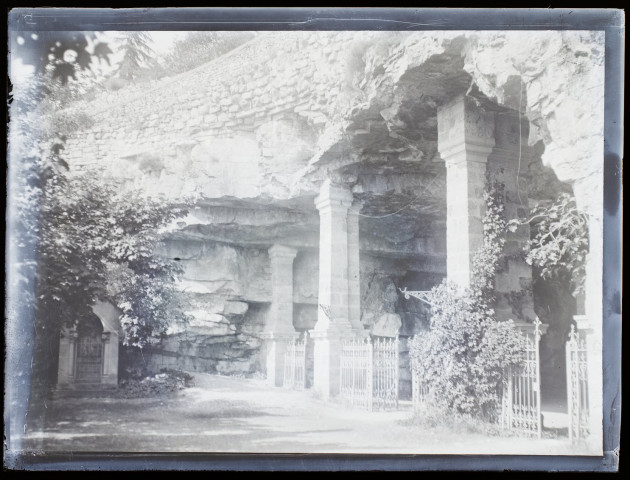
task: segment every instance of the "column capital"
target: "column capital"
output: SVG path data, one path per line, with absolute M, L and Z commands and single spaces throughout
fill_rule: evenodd
M 328 178 L 321 186 L 319 195 L 315 198 L 314 202 L 317 209 L 321 211 L 321 210 L 329 208 L 331 209 L 335 208 L 341 210 L 347 210 L 352 204 L 353 196 L 350 190 L 335 184 Z
M 348 208 L 348 214 L 351 215 L 358 215 L 363 206 L 363 202 L 359 200 L 355 200 Z
M 444 145 L 440 146 L 440 156 L 445 162 L 446 168 L 461 164 L 465 162 L 470 163 L 475 163 L 486 164 L 489 156 L 493 152 L 494 142 L 472 141 L 463 141 L 460 143 L 455 143 L 448 145 Z
M 495 122 L 493 112 L 486 112 L 470 98 L 460 95 L 445 105 L 438 108 L 438 149 L 442 158 L 446 162 L 447 166 L 465 161 L 472 162 L 485 163 L 495 144 Z
M 297 254 L 298 250 L 294 248 L 278 244 L 275 244 L 267 250 L 270 258 L 274 259 L 279 258 L 284 258 L 288 259 L 293 260 Z

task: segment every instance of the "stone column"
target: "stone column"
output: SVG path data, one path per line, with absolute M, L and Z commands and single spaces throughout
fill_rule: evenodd
M 352 336 L 352 327 L 349 320 L 349 302 L 348 211 L 352 203 L 352 195 L 350 191 L 332 184 L 330 180 L 326 180 L 314 202 L 320 215 L 318 320 L 311 335 L 314 342 L 314 378 L 313 387 L 325 400 L 339 393 L 339 378 L 341 341 L 345 338 Z
M 487 159 L 494 146 L 494 115 L 476 106 L 472 100 L 462 95 L 438 109 L 438 149 L 447 169 L 447 278 L 462 287 L 469 287 L 473 255 L 483 244 L 483 231 L 482 220 L 485 210 L 485 203 L 483 197 Z
M 69 330 L 64 328 L 61 335 L 59 349 L 58 372 L 58 377 L 57 384 L 60 386 L 67 386 L 74 383 L 74 377 L 76 353 L 76 343 L 78 335 L 75 328 Z
M 117 387 L 118 377 L 118 335 L 112 332 L 102 332 L 103 352 L 103 360 L 102 383 L 116 387 Z
M 577 329 L 583 335 L 586 342 L 587 356 L 588 396 L 589 410 L 589 436 L 587 440 L 590 450 L 594 452 L 602 452 L 603 424 L 603 283 L 603 259 L 603 179 L 593 176 L 577 182 L 573 186 L 578 208 L 588 216 L 589 251 L 585 263 L 584 304 L 584 316 L 579 316 Z M 598 160 L 603 164 L 603 157 Z
M 347 222 L 348 242 L 348 309 L 349 321 L 352 328 L 356 335 L 361 336 L 366 334 L 361 321 L 361 305 L 360 282 L 360 257 L 359 234 L 359 212 L 362 206 L 360 203 L 355 202 L 348 210 Z
M 269 249 L 271 268 L 272 301 L 267 324 L 262 336 L 267 340 L 266 361 L 267 383 L 273 386 L 282 386 L 284 373 L 284 356 L 290 343 L 295 339 L 297 335 L 293 326 L 293 262 L 297 253 L 296 249 L 276 244 Z
M 589 253 L 586 258 L 585 273 L 585 311 L 590 326 L 586 338 L 587 346 L 589 394 L 589 445 L 593 451 L 601 452 L 603 448 L 602 444 L 603 432 L 603 352 L 602 347 L 603 325 L 603 239 L 602 218 L 596 214 L 591 214 L 589 218 Z

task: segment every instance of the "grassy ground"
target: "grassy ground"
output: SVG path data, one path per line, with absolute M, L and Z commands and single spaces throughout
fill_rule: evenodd
M 469 453 L 562 455 L 587 453 L 571 446 L 566 438 L 527 439 L 512 437 L 492 437 L 442 428 L 422 429 L 408 421 L 412 413 L 408 410 L 392 412 L 366 412 L 319 400 L 310 391 L 302 392 L 267 387 L 261 380 L 231 378 L 196 373 L 194 387 L 157 398 L 134 399 L 97 397 L 87 398 L 76 397 L 58 398 L 48 405 L 46 427 L 43 432 L 32 432 L 27 436 L 26 448 L 48 452 L 213 452 L 322 453 Z

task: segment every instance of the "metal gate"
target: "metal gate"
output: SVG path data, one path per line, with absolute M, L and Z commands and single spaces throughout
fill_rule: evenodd
M 373 408 L 379 409 L 398 408 L 399 378 L 399 342 L 397 337 L 395 338 L 378 338 L 372 343 L 373 351 Z
M 525 348 L 522 358 L 521 365 L 516 368 L 508 369 L 504 378 L 502 402 L 501 424 L 503 428 L 515 431 L 519 433 L 541 437 L 542 429 L 540 395 L 540 361 L 539 346 L 541 334 L 541 323 L 537 318 L 533 325 L 520 325 L 522 333 L 525 338 Z
M 364 339 L 353 338 L 342 342 L 341 348 L 340 365 L 340 396 L 349 401 L 351 405 L 372 410 L 372 382 L 373 378 L 372 374 L 373 354 L 371 339 L 369 337 Z
M 301 390 L 305 388 L 306 370 L 306 346 L 308 334 L 306 331 L 302 340 L 297 339 L 290 344 L 284 358 L 284 366 L 283 387 Z
M 422 379 L 416 366 L 416 361 L 411 361 L 412 385 L 412 403 L 414 412 L 421 412 L 425 410 L 429 401 L 429 390 L 428 386 Z
M 75 370 L 75 381 L 79 383 L 100 383 L 103 370 L 103 341 L 102 336 L 103 328 L 101 322 L 95 315 L 79 323 L 77 328 L 78 334 L 76 347 Z
M 399 343 L 398 338 L 378 338 L 373 341 L 368 337 L 364 339 L 352 339 L 342 342 L 340 365 L 340 395 L 353 405 L 370 410 L 377 409 L 397 408 L 398 404 L 399 382 Z
M 573 442 L 588 435 L 588 387 L 587 364 L 587 355 L 586 342 L 583 336 L 576 329 L 573 324 L 566 345 L 567 388 L 569 423 L 569 438 Z

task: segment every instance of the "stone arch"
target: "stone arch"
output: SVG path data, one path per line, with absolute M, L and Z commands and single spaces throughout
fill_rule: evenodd
M 116 388 L 118 381 L 118 367 L 119 333 L 120 325 L 119 320 L 120 312 L 114 304 L 106 300 L 96 302 L 92 307 L 93 314 L 89 318 L 72 328 L 64 328 L 61 333 L 59 347 L 58 384 L 59 388 L 85 388 L 98 386 L 102 388 Z

